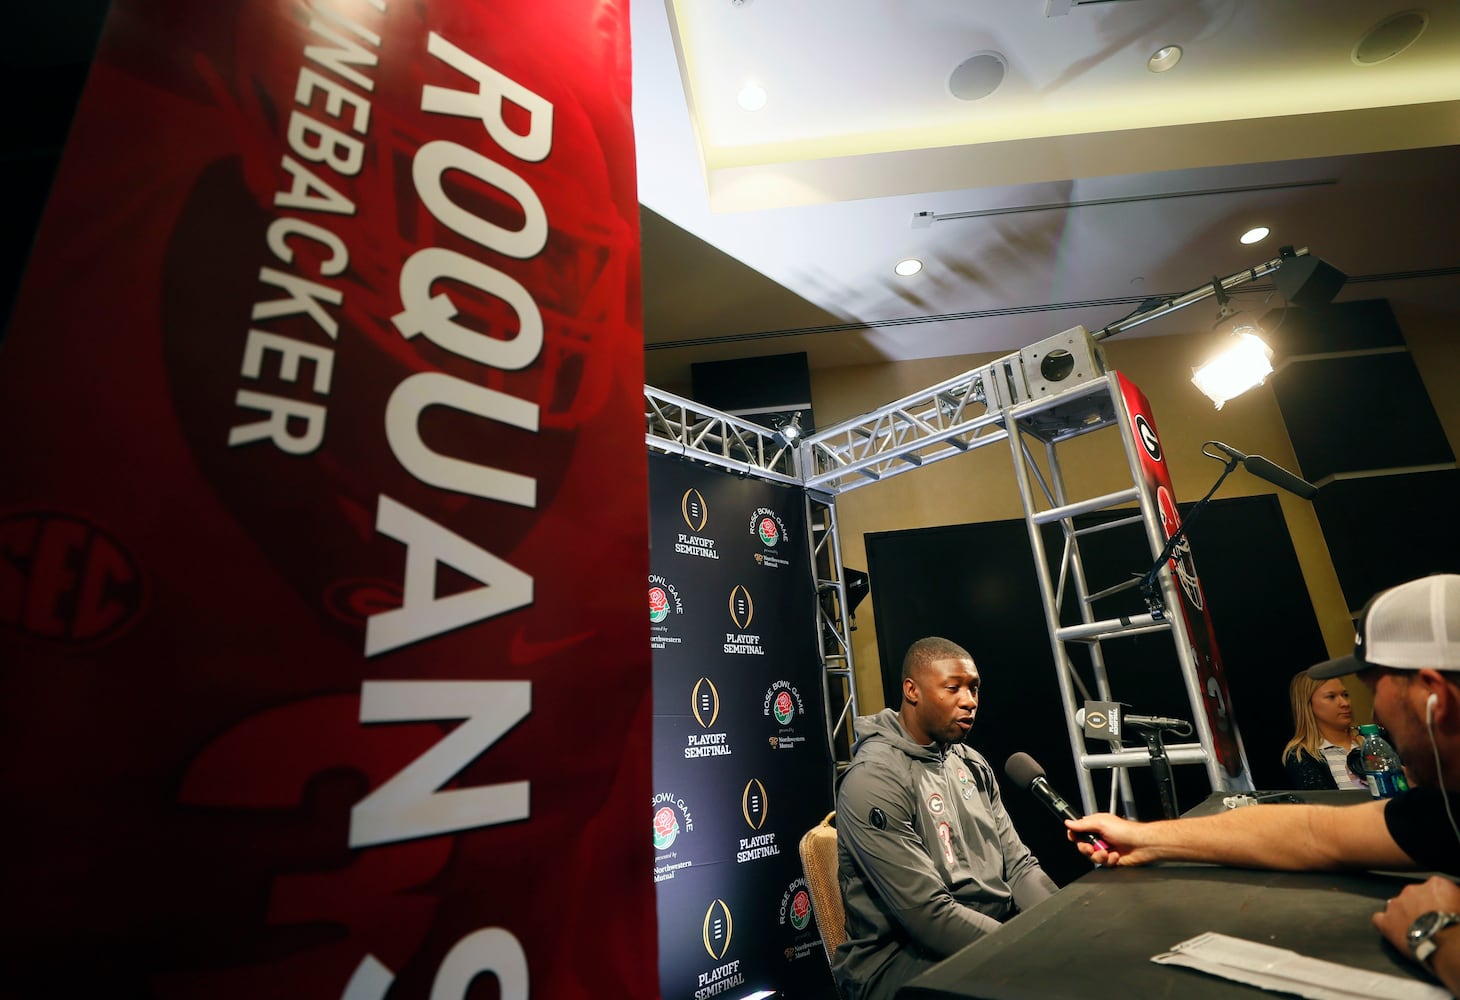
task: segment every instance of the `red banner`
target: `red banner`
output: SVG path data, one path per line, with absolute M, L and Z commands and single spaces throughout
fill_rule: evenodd
M 1169 566 L 1180 600 L 1181 619 L 1188 644 L 1192 651 L 1205 714 L 1213 738 L 1216 757 L 1230 776 L 1239 777 L 1245 770 L 1230 709 L 1230 695 L 1211 619 L 1188 540 L 1183 536 L 1171 554 Z M 1143 474 L 1143 487 L 1159 512 L 1165 540 L 1175 534 L 1181 523 L 1174 492 L 1149 402 L 1139 388 L 1122 376 L 1117 374 Z
M 0 468 L 0 655 L 2 663 L 6 995 L 148 995 L 164 998 L 464 997 L 473 980 L 496 978 L 501 997 L 655 997 L 654 894 L 643 807 L 650 796 L 650 656 L 642 605 L 647 553 L 637 208 L 633 162 L 627 3 L 613 0 L 114 0 L 0 358 Z

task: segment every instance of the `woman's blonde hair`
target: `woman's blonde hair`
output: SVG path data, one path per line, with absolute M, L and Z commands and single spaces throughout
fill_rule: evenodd
M 1324 739 L 1313 711 L 1311 699 L 1318 689 L 1326 684 L 1328 680 L 1314 680 L 1304 671 L 1297 672 L 1290 684 L 1290 705 L 1296 733 L 1283 749 L 1283 758 L 1296 751 L 1299 756 L 1305 752 L 1315 759 L 1321 759 L 1321 749 Z

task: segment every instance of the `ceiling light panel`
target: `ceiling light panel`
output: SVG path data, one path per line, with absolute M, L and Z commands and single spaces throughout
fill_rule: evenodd
M 1207 3 L 1171 6 L 1140 3 L 1081 4 L 1062 17 L 1029 17 L 1027 0 L 923 0 L 914 19 L 900 2 L 876 0 L 857 5 L 853 16 L 836 0 L 743 4 L 669 0 L 673 32 L 707 170 L 743 168 L 899 151 L 922 151 L 1050 137 L 1074 137 L 1119 130 L 1174 128 L 1239 120 L 1391 108 L 1443 110 L 1447 102 L 1460 102 L 1460 73 L 1453 72 L 1460 45 L 1460 17 L 1432 14 L 1420 40 L 1377 66 L 1357 67 L 1347 56 L 1384 15 L 1405 8 L 1389 0 L 1286 0 L 1282 5 Z M 775 114 L 747 115 L 720 95 L 737 93 L 750 73 L 772 96 Z M 995 86 L 987 73 L 961 101 L 949 96 L 953 70 L 981 53 L 995 54 L 969 68 L 1004 69 Z M 1177 69 L 1161 76 L 1159 97 L 1144 61 L 1170 45 L 1185 52 Z M 1391 134 L 1365 123 L 1362 132 L 1331 125 L 1332 143 L 1360 143 L 1359 135 Z M 1136 172 L 1138 163 L 1106 167 Z M 1395 135 L 1396 149 L 1415 142 Z M 1346 150 L 1323 148 L 1317 155 L 1333 155 Z

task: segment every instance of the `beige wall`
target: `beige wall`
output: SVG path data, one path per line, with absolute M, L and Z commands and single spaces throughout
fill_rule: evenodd
M 1190 370 L 1214 344 L 1206 335 L 1146 337 L 1125 336 L 1105 342 L 1109 364 L 1139 386 L 1150 400 L 1179 502 L 1199 500 L 1221 471 L 1219 463 L 1200 455 L 1202 441 L 1218 439 L 1296 471 L 1298 466 L 1270 387 L 1264 386 L 1230 402 L 1219 412 L 1189 382 Z M 866 570 L 865 534 L 871 532 L 1022 517 L 1009 446 L 1004 442 L 842 494 L 837 501 L 844 563 Z M 1000 355 L 976 355 L 959 357 L 812 371 L 813 402 L 817 426 L 824 428 L 922 390 L 946 378 L 990 362 Z M 1353 637 L 1350 617 L 1312 505 L 1237 470 L 1216 494 L 1217 498 L 1277 493 L 1330 656 L 1350 651 Z M 1460 309 L 1413 308 L 1393 307 L 1454 449 L 1460 441 L 1460 394 L 1454 389 L 1460 365 Z M 1060 445 L 1059 457 L 1072 501 L 1128 487 L 1131 483 L 1117 433 L 1112 428 Z M 872 597 L 858 608 L 853 644 L 860 712 L 866 713 L 883 707 Z M 1353 683 L 1358 718 L 1367 719 L 1370 708 L 1366 690 Z M 1355 407 L 1383 407 L 1382 399 L 1353 400 Z

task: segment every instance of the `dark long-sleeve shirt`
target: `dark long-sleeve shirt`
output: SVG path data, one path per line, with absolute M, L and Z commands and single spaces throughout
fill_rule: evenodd
M 877 1000 L 889 996 L 913 974 L 999 927 L 1003 921 L 1049 896 L 1056 888 L 1018 836 L 1004 808 L 992 768 L 982 756 L 965 745 L 919 747 L 907 735 L 891 709 L 857 720 L 858 743 L 853 763 L 842 779 L 837 802 L 839 870 L 849 939 L 837 951 L 833 966 L 843 996 L 850 1000 Z

